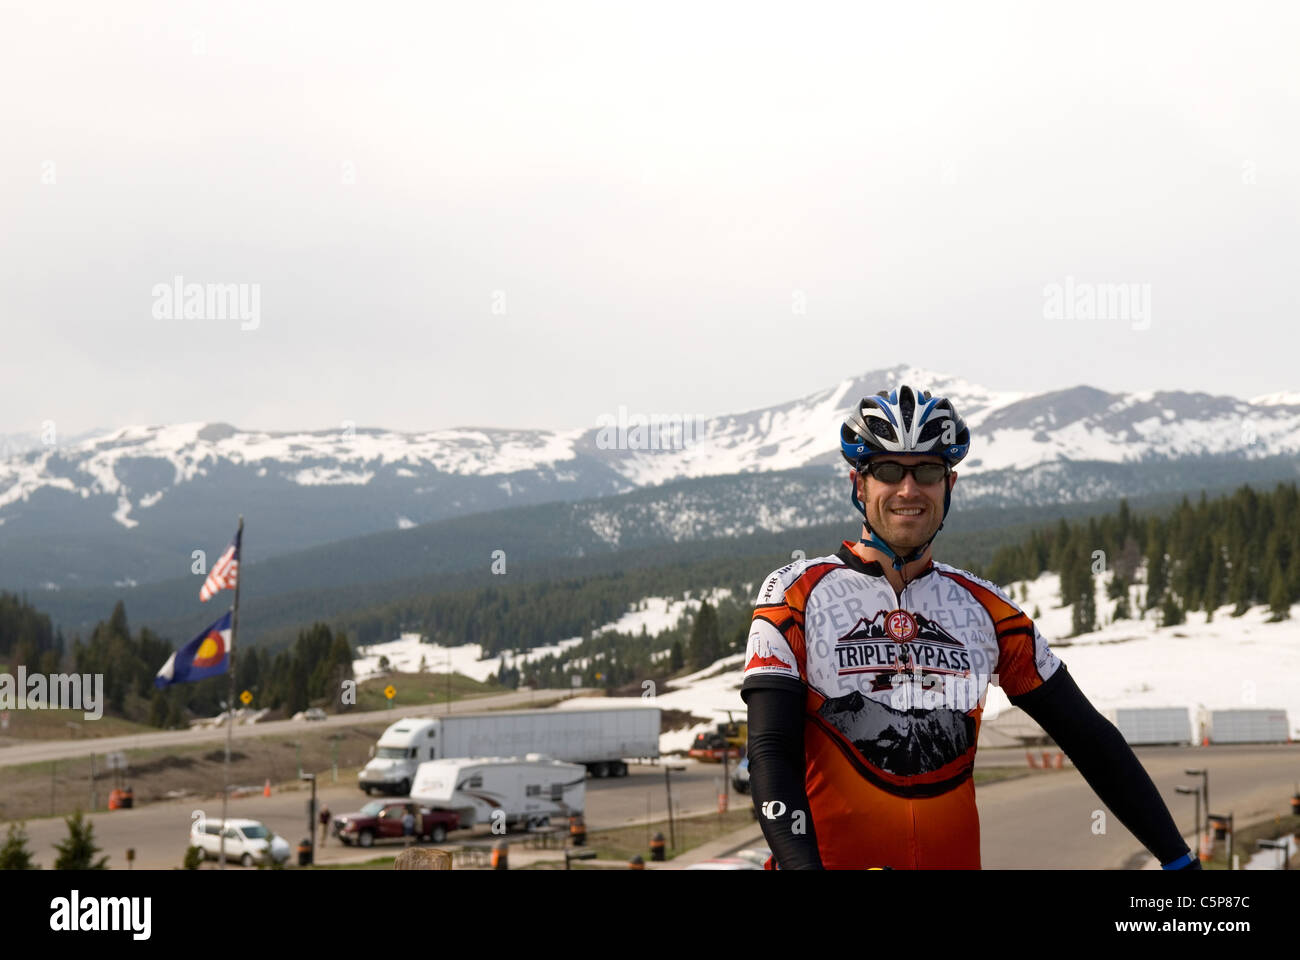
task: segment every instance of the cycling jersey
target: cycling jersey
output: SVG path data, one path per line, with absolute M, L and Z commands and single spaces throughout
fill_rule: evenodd
M 801 692 L 804 698 L 804 785 L 820 863 L 828 868 L 979 868 L 979 829 L 972 772 L 987 684 L 997 683 L 1013 698 L 1040 688 L 1062 666 L 1028 616 L 996 586 L 965 571 L 932 561 L 897 594 L 878 563 L 864 561 L 846 540 L 835 555 L 791 563 L 768 576 L 759 590 L 746 654 L 742 698 L 756 689 L 777 688 Z

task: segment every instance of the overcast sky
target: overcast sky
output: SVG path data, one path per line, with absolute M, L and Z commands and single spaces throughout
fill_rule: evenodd
M 406 4 L 8 0 L 0 17 L 0 311 L 0 432 L 35 432 L 49 418 L 63 431 L 207 419 L 266 429 L 337 427 L 343 421 L 410 430 L 460 425 L 590 427 L 606 411 L 729 413 L 789 400 L 863 371 L 906 361 L 952 373 L 996 389 L 1040 391 L 1086 383 L 1109 390 L 1192 389 L 1245 397 L 1297 387 L 1300 225 L 1300 14 L 1295 4 L 956 4 L 460 3 Z M 257 318 L 186 317 L 156 290 L 180 276 L 186 284 L 243 284 Z M 1129 313 L 1088 319 L 1050 308 L 1051 291 L 1133 283 Z

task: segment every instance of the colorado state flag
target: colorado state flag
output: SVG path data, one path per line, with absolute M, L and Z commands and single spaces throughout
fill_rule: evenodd
M 226 673 L 229 666 L 229 648 L 231 633 L 231 613 L 228 612 L 182 648 L 174 652 L 156 675 L 154 683 L 159 688 L 176 683 L 192 682 Z

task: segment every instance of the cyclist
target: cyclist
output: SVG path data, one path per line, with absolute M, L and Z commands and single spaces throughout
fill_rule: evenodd
M 1116 728 L 1093 708 L 1027 615 L 1000 588 L 963 570 L 932 560 L 930 547 L 948 514 L 958 464 L 969 452 L 970 432 L 950 400 L 905 385 L 861 400 L 841 427 L 841 452 L 852 468 L 852 502 L 864 519 L 859 542 L 843 541 L 835 555 L 793 562 L 767 576 L 756 597 L 741 693 L 748 707 L 750 784 L 753 802 L 773 855 L 767 866 L 781 869 L 980 868 L 979 827 L 972 772 L 986 687 L 994 682 L 1060 746 L 1102 801 L 1167 869 L 1200 869 L 1150 778 Z

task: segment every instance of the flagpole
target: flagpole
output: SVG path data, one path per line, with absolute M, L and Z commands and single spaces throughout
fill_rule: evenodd
M 239 591 L 242 578 L 242 565 L 237 557 L 237 562 L 232 613 L 231 638 L 228 656 L 227 730 L 224 769 L 224 785 L 222 799 L 222 827 L 220 845 L 220 869 L 224 870 L 226 866 L 225 844 L 227 821 L 227 808 L 230 786 L 230 767 L 234 718 L 235 660 L 235 647 L 238 625 Z M 239 515 L 236 543 L 239 545 L 237 553 L 242 554 L 243 515 Z

